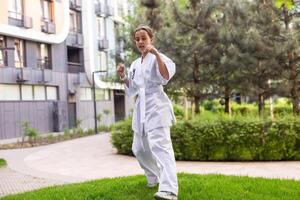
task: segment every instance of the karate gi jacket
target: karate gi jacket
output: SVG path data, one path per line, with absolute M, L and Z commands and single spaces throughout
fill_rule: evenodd
M 142 63 L 141 57 L 137 59 L 131 64 L 128 75 L 129 86 L 125 85 L 125 92 L 127 96 L 133 96 L 138 95 L 135 103 L 132 122 L 132 130 L 137 133 L 144 134 L 142 133 L 157 128 L 170 126 L 176 122 L 176 119 L 173 110 L 172 104 L 168 97 L 164 91 L 162 85 L 166 85 L 176 72 L 175 63 L 169 58 L 163 54 L 159 53 L 166 66 L 169 74 L 169 80 L 164 79 L 160 73 L 158 63 L 155 55 L 149 52 L 144 58 Z

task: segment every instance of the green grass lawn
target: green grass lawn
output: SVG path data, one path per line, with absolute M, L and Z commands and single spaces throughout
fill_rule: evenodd
M 256 178 L 241 177 L 218 175 L 205 175 L 183 174 L 179 174 L 179 199 L 182 200 L 280 200 L 300 200 L 300 181 Z M 110 179 L 105 179 L 94 181 L 57 187 L 52 187 L 13 196 L 4 197 L 3 200 L 154 200 L 153 196 L 157 189 L 158 188 L 147 188 L 145 176 L 138 176 Z
M 4 159 L 0 159 L 0 168 L 6 166 L 6 161 Z

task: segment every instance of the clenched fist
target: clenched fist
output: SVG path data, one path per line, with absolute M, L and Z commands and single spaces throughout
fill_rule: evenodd
M 117 67 L 117 73 L 122 79 L 125 75 L 125 65 L 123 63 L 119 63 Z

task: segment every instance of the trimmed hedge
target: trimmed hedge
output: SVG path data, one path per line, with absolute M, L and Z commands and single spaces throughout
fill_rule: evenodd
M 204 122 L 196 121 L 180 121 L 172 127 L 171 134 L 176 160 L 182 160 L 205 161 L 262 161 L 285 160 L 300 160 L 300 120 L 294 119 L 278 119 L 273 121 L 269 120 L 249 119 L 245 120 L 239 119 L 223 119 L 216 121 Z M 131 147 L 132 141 L 131 120 L 127 120 L 117 124 L 113 129 L 112 136 L 112 142 L 120 154 L 132 155 Z

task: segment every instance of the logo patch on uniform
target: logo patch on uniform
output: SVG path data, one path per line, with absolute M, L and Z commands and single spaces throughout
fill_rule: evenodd
M 133 69 L 131 79 L 134 79 L 136 69 Z

